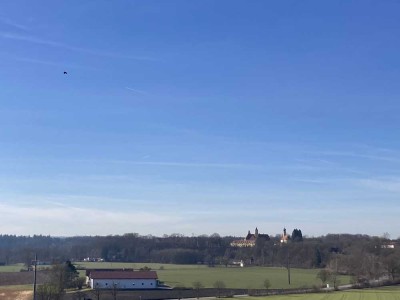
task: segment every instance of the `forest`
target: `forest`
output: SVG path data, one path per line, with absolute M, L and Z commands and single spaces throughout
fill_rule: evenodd
M 97 236 L 56 237 L 39 235 L 29 236 L 0 235 L 0 264 L 5 265 L 16 263 L 23 263 L 28 267 L 37 253 L 38 260 L 53 263 L 69 261 L 98 260 L 113 262 L 167 263 L 182 264 L 204 264 L 211 267 L 218 266 L 228 266 L 242 260 L 246 266 L 270 266 L 308 268 L 327 268 L 343 274 L 350 274 L 360 279 L 365 278 L 369 279 L 378 278 L 384 275 L 394 279 L 400 276 L 400 257 L 399 240 L 391 240 L 386 237 L 380 237 L 357 234 L 330 234 L 318 237 L 303 237 L 300 230 L 294 229 L 287 244 L 280 243 L 279 236 L 257 239 L 255 247 L 232 247 L 231 242 L 239 238 L 230 236 L 222 236 L 218 234 L 195 236 L 186 236 L 179 234 L 166 235 L 159 237 L 149 235 L 143 236 L 136 233 L 129 233 L 121 235 Z

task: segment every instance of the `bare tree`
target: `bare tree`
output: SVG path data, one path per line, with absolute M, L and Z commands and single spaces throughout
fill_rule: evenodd
M 400 252 L 398 251 L 393 253 L 392 253 L 384 258 L 383 261 L 384 266 L 388 275 L 390 279 L 394 280 L 398 278 L 400 275 Z
M 118 284 L 113 282 L 112 284 L 111 293 L 111 294 L 114 300 L 117 300 L 117 295 L 119 290 L 118 289 Z
M 318 272 L 316 277 L 321 280 L 322 284 L 324 285 L 331 279 L 332 275 L 332 274 L 329 270 L 325 269 L 323 269 Z
M 203 284 L 199 281 L 195 281 L 194 283 L 193 281 L 193 288 L 195 289 L 196 293 L 196 297 L 199 298 L 200 289 L 204 288 Z
M 226 288 L 226 286 L 224 282 L 220 280 L 216 280 L 218 281 L 215 281 L 213 285 L 214 287 L 217 291 L 217 297 L 218 299 L 221 295 L 221 291 Z
M 75 300 L 85 300 L 86 296 L 86 293 L 82 291 L 79 290 L 77 291 L 74 293 L 73 292 L 72 299 Z
M 268 280 L 270 279 L 265 279 L 263 283 L 263 285 L 265 289 L 269 289 L 271 285 L 270 281 Z
M 103 295 L 103 290 L 99 289 L 100 288 L 96 288 L 91 291 L 91 292 L 95 298 L 96 300 L 100 300 L 101 298 L 102 293 Z
M 37 299 L 42 300 L 60 300 L 63 298 L 64 294 L 64 292 L 59 290 L 58 286 L 51 284 L 44 284 L 37 287 Z

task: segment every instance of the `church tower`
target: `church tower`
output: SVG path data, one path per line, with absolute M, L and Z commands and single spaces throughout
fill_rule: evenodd
M 288 237 L 286 233 L 286 228 L 283 229 L 283 234 L 281 236 L 281 243 L 287 243 L 288 241 Z

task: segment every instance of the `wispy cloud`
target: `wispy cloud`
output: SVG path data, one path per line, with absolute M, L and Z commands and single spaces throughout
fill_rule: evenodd
M 367 173 L 365 171 L 361 171 L 356 169 L 343 166 L 344 165 L 340 163 L 335 161 L 326 160 L 318 158 L 314 158 L 312 159 L 309 158 L 305 159 L 296 159 L 296 161 L 298 161 L 304 164 L 312 166 L 316 171 L 318 171 L 328 173 L 336 172 L 345 173 L 350 173 L 362 175 L 366 175 Z M 305 172 L 308 169 L 304 168 Z
M 383 178 L 379 179 L 359 179 L 355 182 L 365 187 L 370 188 L 376 190 L 386 191 L 389 192 L 400 193 L 400 178 Z
M 138 161 L 116 160 L 109 160 L 107 161 L 102 161 L 103 163 L 105 162 L 117 164 L 125 164 L 140 165 L 159 166 L 172 167 L 205 168 L 225 168 L 240 169 L 244 168 L 249 169 L 256 168 L 260 168 L 260 166 L 252 164 L 229 163 L 203 163 L 181 162 L 173 162 L 151 161 Z
M 4 17 L 0 17 L 0 23 L 2 23 L 6 25 L 10 26 L 16 29 L 25 31 L 29 31 L 29 28 L 26 26 L 16 22 L 10 19 Z
M 379 155 L 362 154 L 362 153 L 349 152 L 343 151 L 344 152 L 338 151 L 321 151 L 319 152 L 312 152 L 312 154 L 315 154 L 325 156 L 339 156 L 346 157 L 363 158 L 373 160 L 377 160 L 393 162 L 400 163 L 400 158 L 391 156 Z
M 292 181 L 304 183 L 315 184 L 326 184 L 330 181 L 326 180 L 317 179 L 301 178 L 295 178 L 291 179 Z
M 70 69 L 88 69 L 95 70 L 96 68 L 89 67 L 76 64 L 67 63 L 63 63 L 51 61 L 41 60 L 29 58 L 19 57 L 8 56 L 15 60 L 19 61 L 24 62 L 35 64 L 40 64 L 42 65 L 55 66 Z
M 25 42 L 43 45 L 53 47 L 59 48 L 72 51 L 88 54 L 100 56 L 110 57 L 117 58 L 139 60 L 145 60 L 152 61 L 157 60 L 151 57 L 139 56 L 133 56 L 116 53 L 102 51 L 100 50 L 95 50 L 73 46 L 58 42 L 39 38 L 33 36 L 23 35 L 7 32 L 0 32 L 0 37 L 5 39 L 22 41 Z
M 148 95 L 148 93 L 142 90 L 136 89 L 129 87 L 125 87 L 125 89 L 129 90 L 136 93 L 144 95 Z

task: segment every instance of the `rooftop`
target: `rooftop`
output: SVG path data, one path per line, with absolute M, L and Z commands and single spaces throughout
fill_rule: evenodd
M 131 271 L 133 272 L 125 271 L 95 271 L 90 273 L 89 277 L 93 279 L 158 279 L 157 273 L 154 271 Z

